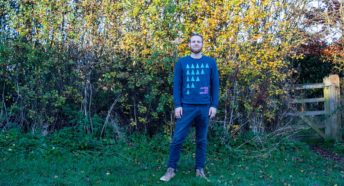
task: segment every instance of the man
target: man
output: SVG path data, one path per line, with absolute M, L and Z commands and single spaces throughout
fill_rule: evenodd
M 175 106 L 176 127 L 170 147 L 170 150 L 167 173 L 159 179 L 163 181 L 168 181 L 174 177 L 180 155 L 180 151 L 183 143 L 189 131 L 190 126 L 195 122 L 196 136 L 196 176 L 197 176 L 207 179 L 205 175 L 204 170 L 206 155 L 207 135 L 209 119 L 214 117 L 216 113 L 216 109 L 218 105 L 219 91 L 219 76 L 216 62 L 213 58 L 202 55 L 203 39 L 201 35 L 195 34 L 190 37 L 188 45 L 192 54 L 179 59 L 174 68 L 174 77 L 173 98 Z

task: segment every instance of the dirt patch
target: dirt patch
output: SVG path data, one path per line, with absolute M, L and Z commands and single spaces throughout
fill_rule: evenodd
M 311 147 L 312 151 L 313 151 L 318 154 L 325 158 L 325 159 L 332 160 L 336 162 L 343 168 L 344 168 L 344 156 L 342 156 L 328 150 L 318 146 L 313 146 Z

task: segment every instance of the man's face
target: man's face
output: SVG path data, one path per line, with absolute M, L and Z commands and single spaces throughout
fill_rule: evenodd
M 189 46 L 192 53 L 197 54 L 201 52 L 202 51 L 203 43 L 202 38 L 199 36 L 192 36 L 190 39 Z

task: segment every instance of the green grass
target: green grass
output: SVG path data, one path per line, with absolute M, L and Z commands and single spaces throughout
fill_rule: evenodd
M 344 165 L 339 165 L 332 161 L 327 160 L 312 152 L 306 143 L 287 140 L 280 140 L 278 144 L 274 143 L 266 143 L 264 147 L 251 142 L 239 147 L 245 139 L 232 140 L 228 146 L 222 145 L 211 140 L 208 145 L 208 158 L 206 172 L 211 182 L 207 182 L 194 176 L 194 143 L 191 137 L 186 141 L 176 177 L 168 183 L 159 182 L 159 177 L 164 173 L 168 152 L 169 137 L 161 135 L 150 138 L 140 135 L 134 135 L 122 142 L 109 139 L 98 140 L 80 133 L 67 129 L 46 137 L 34 136 L 13 131 L 0 133 L 0 185 L 136 185 L 273 185 L 344 185 Z

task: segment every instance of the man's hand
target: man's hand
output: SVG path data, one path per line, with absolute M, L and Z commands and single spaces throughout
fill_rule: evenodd
M 182 117 L 182 107 L 179 107 L 175 108 L 175 117 L 178 119 Z
M 216 110 L 218 110 L 214 107 L 210 107 L 209 110 L 209 114 L 210 118 L 214 118 L 216 114 Z

